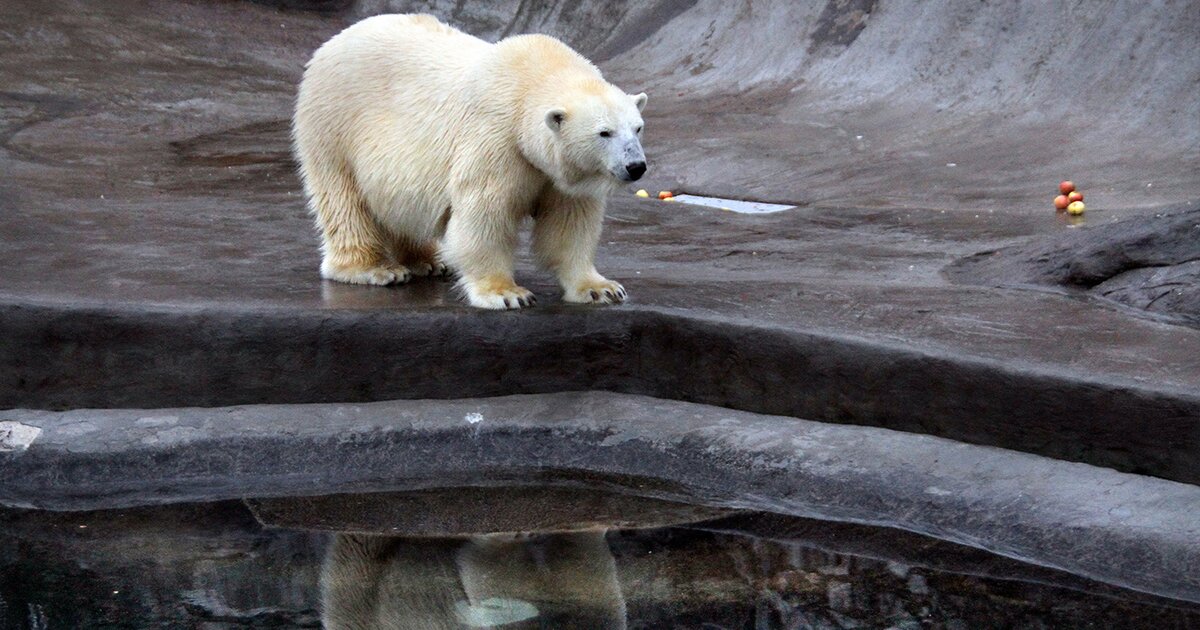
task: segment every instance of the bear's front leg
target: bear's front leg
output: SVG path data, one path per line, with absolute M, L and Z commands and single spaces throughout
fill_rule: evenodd
M 540 264 L 555 272 L 564 291 L 564 301 L 575 303 L 596 303 L 609 304 L 623 302 L 627 296 L 625 289 L 618 283 L 607 279 L 598 273 L 594 266 L 594 258 L 602 230 L 604 200 L 588 197 L 571 197 L 551 188 L 539 200 L 535 214 L 532 249 Z
M 491 309 L 516 309 L 531 306 L 537 302 L 532 293 L 514 282 L 514 251 L 517 245 L 520 216 L 511 195 L 502 194 L 494 188 L 489 193 L 481 186 L 455 196 L 443 246 L 443 256 L 460 275 L 459 285 L 472 306 Z

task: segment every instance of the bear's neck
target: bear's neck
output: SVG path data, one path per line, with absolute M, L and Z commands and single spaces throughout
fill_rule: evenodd
M 571 196 L 578 197 L 606 198 L 616 188 L 616 182 L 605 174 L 594 174 L 582 175 L 574 179 L 565 177 L 561 179 L 552 179 L 553 185 L 561 192 Z

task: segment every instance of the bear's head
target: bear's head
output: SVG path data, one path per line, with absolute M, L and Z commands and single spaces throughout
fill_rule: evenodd
M 542 132 L 550 149 L 550 160 L 540 165 L 560 189 L 570 193 L 587 194 L 610 188 L 614 183 L 636 181 L 646 172 L 647 166 L 641 140 L 644 123 L 640 112 L 647 102 L 646 94 L 629 95 L 608 83 L 596 80 L 563 90 L 557 97 L 555 104 L 545 108 L 541 117 L 545 127 Z

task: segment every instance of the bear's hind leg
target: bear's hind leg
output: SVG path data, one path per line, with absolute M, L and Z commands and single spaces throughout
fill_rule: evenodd
M 389 262 L 387 255 L 386 233 L 370 213 L 368 206 L 350 175 L 340 170 L 330 169 L 319 174 L 308 171 L 306 180 L 313 210 L 322 234 L 322 263 L 320 269 L 323 278 L 353 284 L 384 285 L 407 282 L 412 274 L 403 264 Z

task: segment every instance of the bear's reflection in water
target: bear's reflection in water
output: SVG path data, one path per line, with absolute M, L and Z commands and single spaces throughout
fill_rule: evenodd
M 478 536 L 463 540 L 397 538 L 377 535 L 339 534 L 334 537 L 325 560 L 321 582 L 323 621 L 328 630 L 404 629 L 429 630 L 502 627 L 506 630 L 537 628 L 626 629 L 626 608 L 618 583 L 614 559 L 602 530 L 576 533 Z

